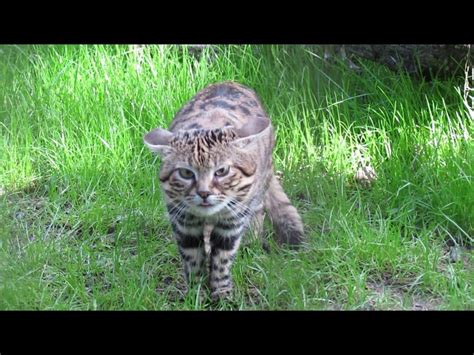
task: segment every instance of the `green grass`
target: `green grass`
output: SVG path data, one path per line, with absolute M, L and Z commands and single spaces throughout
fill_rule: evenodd
M 313 47 L 293 46 L 220 46 L 216 57 L 210 50 L 197 60 L 176 46 L 146 46 L 141 59 L 126 46 L 0 46 L 0 309 L 80 310 L 91 309 L 277 309 L 474 309 L 472 244 L 474 233 L 474 167 L 473 120 L 469 118 L 462 101 L 463 78 L 436 79 L 429 82 L 391 71 L 374 63 L 361 62 L 362 74 L 354 73 L 342 63 L 322 63 Z M 168 125 L 181 105 L 207 84 L 234 79 L 257 90 L 277 129 L 276 168 L 282 171 L 284 187 L 303 215 L 309 241 L 308 247 L 297 252 L 274 247 L 268 254 L 255 242 L 240 249 L 233 271 L 235 294 L 234 301 L 211 307 L 208 300 L 199 298 L 199 283 L 185 296 L 182 291 L 183 280 L 179 256 L 166 218 L 156 175 L 159 162 L 142 144 L 142 135 L 151 128 Z M 359 164 L 369 162 L 377 172 L 377 181 L 370 187 L 359 186 L 353 178 Z M 461 257 L 458 262 L 449 262 L 449 244 L 460 245 Z

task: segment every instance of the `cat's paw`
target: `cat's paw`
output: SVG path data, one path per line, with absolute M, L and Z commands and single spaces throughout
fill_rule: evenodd
M 211 294 L 211 300 L 214 302 L 216 302 L 220 300 L 231 300 L 232 296 L 232 287 L 227 287 L 225 288 L 220 288 L 212 291 Z

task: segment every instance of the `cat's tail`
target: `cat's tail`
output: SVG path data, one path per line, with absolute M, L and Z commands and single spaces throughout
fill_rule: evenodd
M 280 244 L 299 245 L 304 241 L 304 230 L 302 220 L 296 209 L 291 203 L 275 175 L 273 173 L 264 201 L 264 206 L 272 222 L 277 242 Z

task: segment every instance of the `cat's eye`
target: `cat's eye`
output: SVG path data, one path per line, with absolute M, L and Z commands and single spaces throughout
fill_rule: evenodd
M 221 177 L 227 175 L 229 172 L 229 167 L 223 167 L 215 171 L 215 176 Z
M 183 168 L 179 168 L 181 169 L 178 169 L 179 174 L 182 178 L 187 179 L 192 179 L 194 177 L 194 173 L 191 170 Z

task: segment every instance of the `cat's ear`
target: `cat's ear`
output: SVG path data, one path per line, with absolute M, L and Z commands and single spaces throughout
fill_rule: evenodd
M 170 149 L 169 143 L 171 138 L 173 137 L 173 133 L 161 128 L 157 128 L 144 135 L 143 140 L 144 138 L 144 144 L 153 152 L 162 154 Z
M 240 128 L 235 130 L 237 134 L 238 138 L 233 142 L 237 147 L 243 148 L 252 143 L 258 140 L 263 136 L 271 134 L 272 128 L 270 124 L 270 120 L 266 117 L 258 117 L 251 120 Z

